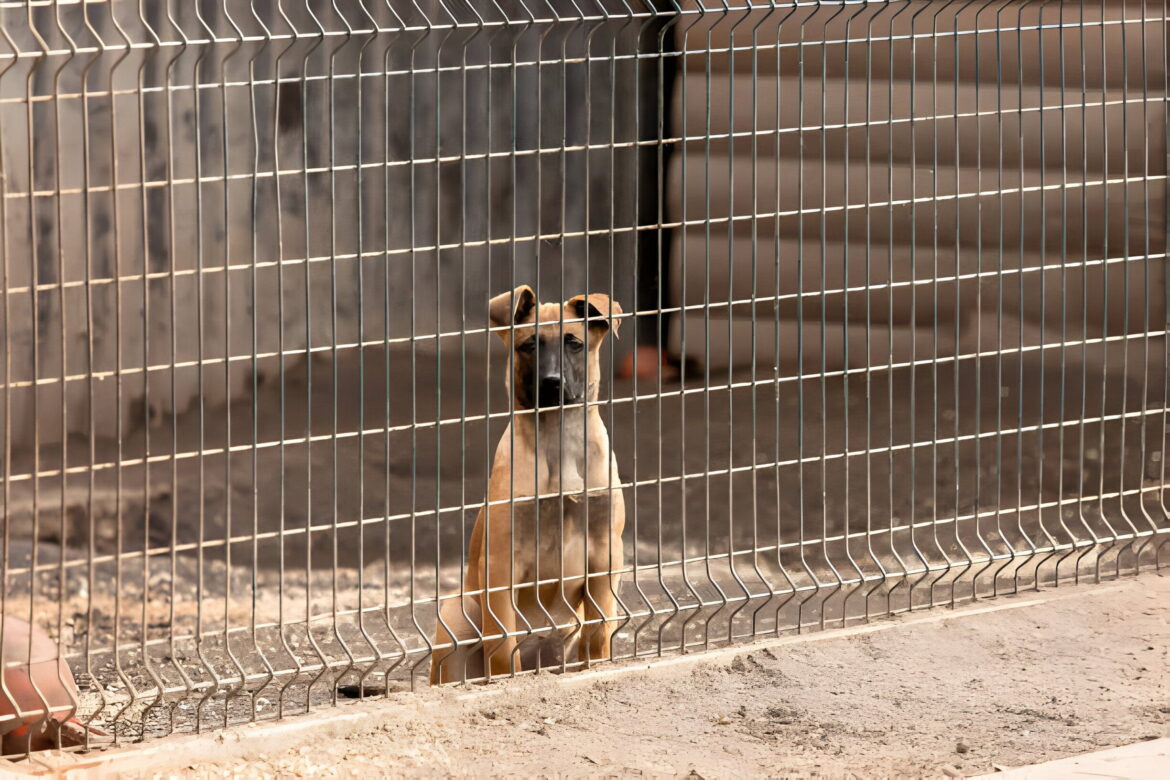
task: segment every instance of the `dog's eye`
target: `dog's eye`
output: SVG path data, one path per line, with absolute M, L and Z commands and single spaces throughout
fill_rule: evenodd
M 530 353 L 534 351 L 537 339 L 533 338 L 530 338 L 518 344 L 515 348 L 517 352 Z
M 566 334 L 564 340 L 565 344 L 568 348 L 576 350 L 580 349 L 584 346 L 582 341 L 572 334 Z

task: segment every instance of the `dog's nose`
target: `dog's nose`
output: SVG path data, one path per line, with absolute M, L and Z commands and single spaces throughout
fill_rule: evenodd
M 560 377 L 545 377 L 540 380 L 538 391 L 538 402 L 541 407 L 560 405 L 562 401 L 562 385 Z

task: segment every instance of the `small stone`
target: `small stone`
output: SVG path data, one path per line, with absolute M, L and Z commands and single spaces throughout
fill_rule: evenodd
M 958 741 L 955 748 L 956 753 L 965 754 L 970 751 L 970 746 L 966 743 L 962 741 Z
M 793 724 L 797 719 L 799 714 L 796 710 L 784 707 L 770 707 L 765 713 L 770 719 L 780 724 Z
M 728 725 L 732 722 L 730 718 L 726 715 L 720 714 L 715 721 L 716 725 Z

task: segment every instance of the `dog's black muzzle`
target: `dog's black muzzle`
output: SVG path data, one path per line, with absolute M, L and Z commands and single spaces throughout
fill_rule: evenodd
M 562 397 L 563 383 L 560 377 L 556 376 L 547 376 L 541 378 L 539 383 L 537 395 L 538 407 L 544 408 L 562 405 Z
M 559 346 L 544 341 L 538 359 L 538 368 L 535 394 L 538 408 L 544 409 L 579 402 L 581 398 L 581 390 L 573 378 L 572 366 L 565 365 L 567 357 Z

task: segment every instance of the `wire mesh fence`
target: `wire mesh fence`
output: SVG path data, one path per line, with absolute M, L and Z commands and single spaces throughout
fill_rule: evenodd
M 8 747 L 24 721 L 43 731 L 45 709 L 123 741 L 267 718 L 426 683 L 432 658 L 450 662 L 443 680 L 578 668 L 598 660 L 653 656 L 1159 566 L 1169 557 L 1167 497 L 1167 7 L 1165 2 L 614 2 L 466 0 L 136 3 L 120 0 L 0 1 L 0 339 L 2 343 L 2 731 Z M 23 695 L 16 674 L 45 661 L 50 672 Z M 79 690 L 60 702 L 50 695 L 72 676 Z

